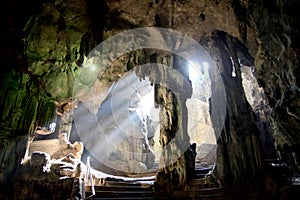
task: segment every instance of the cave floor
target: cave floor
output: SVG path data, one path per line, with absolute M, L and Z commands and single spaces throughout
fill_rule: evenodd
M 154 165 L 157 169 L 151 172 L 143 174 L 129 174 L 128 177 L 124 177 L 110 176 L 106 177 L 102 184 L 95 184 L 95 195 L 92 194 L 92 189 L 91 185 L 86 185 L 85 198 L 100 199 L 204 199 L 222 199 L 224 196 L 224 192 L 223 188 L 218 185 L 218 183 L 210 183 L 204 178 L 212 169 L 213 165 L 206 165 L 202 163 L 196 163 L 195 174 L 190 186 L 189 186 L 183 191 L 157 191 L 155 188 L 155 174 L 158 169 L 158 164 Z
M 243 199 L 252 200 L 286 200 L 296 200 L 300 190 L 300 177 L 292 177 L 292 184 L 269 194 L 261 194 L 256 191 L 252 191 L 250 187 L 246 187 L 244 191 L 238 194 L 232 189 L 229 191 L 224 188 L 215 182 L 209 182 L 206 177 L 213 167 L 212 165 L 206 165 L 202 163 L 196 163 L 196 172 L 193 180 L 190 186 L 185 189 L 185 191 L 157 191 L 155 187 L 155 170 L 151 172 L 143 174 L 129 174 L 128 177 L 121 177 L 108 175 L 102 183 L 103 184 L 95 184 L 95 193 L 93 196 L 91 185 L 86 185 L 85 190 L 85 198 L 88 199 L 102 200 L 107 199 L 172 199 L 184 200 L 188 199 L 227 200 L 238 200 Z M 154 168 L 158 168 L 158 164 L 156 164 Z

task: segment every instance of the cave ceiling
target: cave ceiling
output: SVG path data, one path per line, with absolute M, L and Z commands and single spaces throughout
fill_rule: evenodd
M 246 23 L 237 18 L 231 1 L 144 1 L 138 4 L 134 1 L 109 1 L 101 3 L 94 1 L 72 1 L 56 1 L 43 3 L 40 13 L 30 16 L 24 29 L 26 34 L 24 40 L 25 44 L 24 48 L 25 56 L 29 63 L 28 70 L 35 77 L 41 81 L 46 92 L 59 101 L 65 98 L 69 98 L 76 74 L 76 70 L 81 67 L 88 53 L 101 42 L 113 35 L 122 31 L 140 27 L 151 26 L 170 28 L 183 33 L 199 42 L 204 41 L 216 30 L 221 30 L 236 38 L 241 41 L 245 41 L 254 58 L 258 47 L 256 39 L 256 33 L 252 27 L 247 28 L 243 23 Z M 113 77 L 117 72 L 114 70 Z

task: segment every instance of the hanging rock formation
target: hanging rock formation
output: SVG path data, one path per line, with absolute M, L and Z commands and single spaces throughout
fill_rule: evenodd
M 211 54 L 221 73 L 226 93 L 226 114 L 224 127 L 221 133 L 218 143 L 217 163 L 219 163 L 216 170 L 219 177 L 224 177 L 223 182 L 237 186 L 247 180 L 242 177 L 252 177 L 260 174 L 263 169 L 263 158 L 261 150 L 261 144 L 259 138 L 260 132 L 256 125 L 256 117 L 246 98 L 242 84 L 242 80 L 240 66 L 236 52 L 239 47 L 233 45 L 239 45 L 233 42 L 235 39 L 223 32 L 217 32 L 212 36 L 213 40 L 211 46 Z M 212 106 L 217 95 L 213 92 L 211 98 Z M 233 76 L 232 70 L 235 70 L 235 76 Z M 214 110 L 213 106 L 210 110 Z

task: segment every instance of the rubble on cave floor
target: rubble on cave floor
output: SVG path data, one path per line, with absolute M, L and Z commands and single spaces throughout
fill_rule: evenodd
M 22 165 L 17 170 L 14 176 L 13 182 L 14 198 L 17 199 L 70 199 L 81 198 L 80 187 L 83 181 L 82 174 L 82 164 L 80 160 L 83 149 L 83 144 L 79 142 L 72 144 L 66 141 L 62 134 L 58 139 L 44 140 L 31 141 L 26 155 L 22 161 Z

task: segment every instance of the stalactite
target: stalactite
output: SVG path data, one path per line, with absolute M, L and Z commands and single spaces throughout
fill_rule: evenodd
M 221 76 L 222 76 L 225 88 L 227 101 L 225 124 L 218 142 L 218 160 L 216 170 L 216 172 L 221 180 L 226 184 L 235 186 L 238 188 L 240 183 L 246 183 L 247 177 L 251 177 L 261 172 L 263 168 L 262 163 L 263 158 L 261 153 L 256 153 L 261 151 L 261 145 L 259 141 L 259 131 L 256 126 L 255 116 L 247 101 L 243 90 L 241 76 L 239 68 L 240 68 L 234 45 L 231 37 L 225 33 L 217 33 L 214 39 L 214 44 L 212 49 L 219 50 L 212 52 L 212 56 L 216 61 L 220 57 Z M 231 70 L 232 64 L 229 57 L 232 57 L 237 71 L 237 77 L 231 77 Z M 215 93 L 214 90 L 211 97 L 214 102 Z

